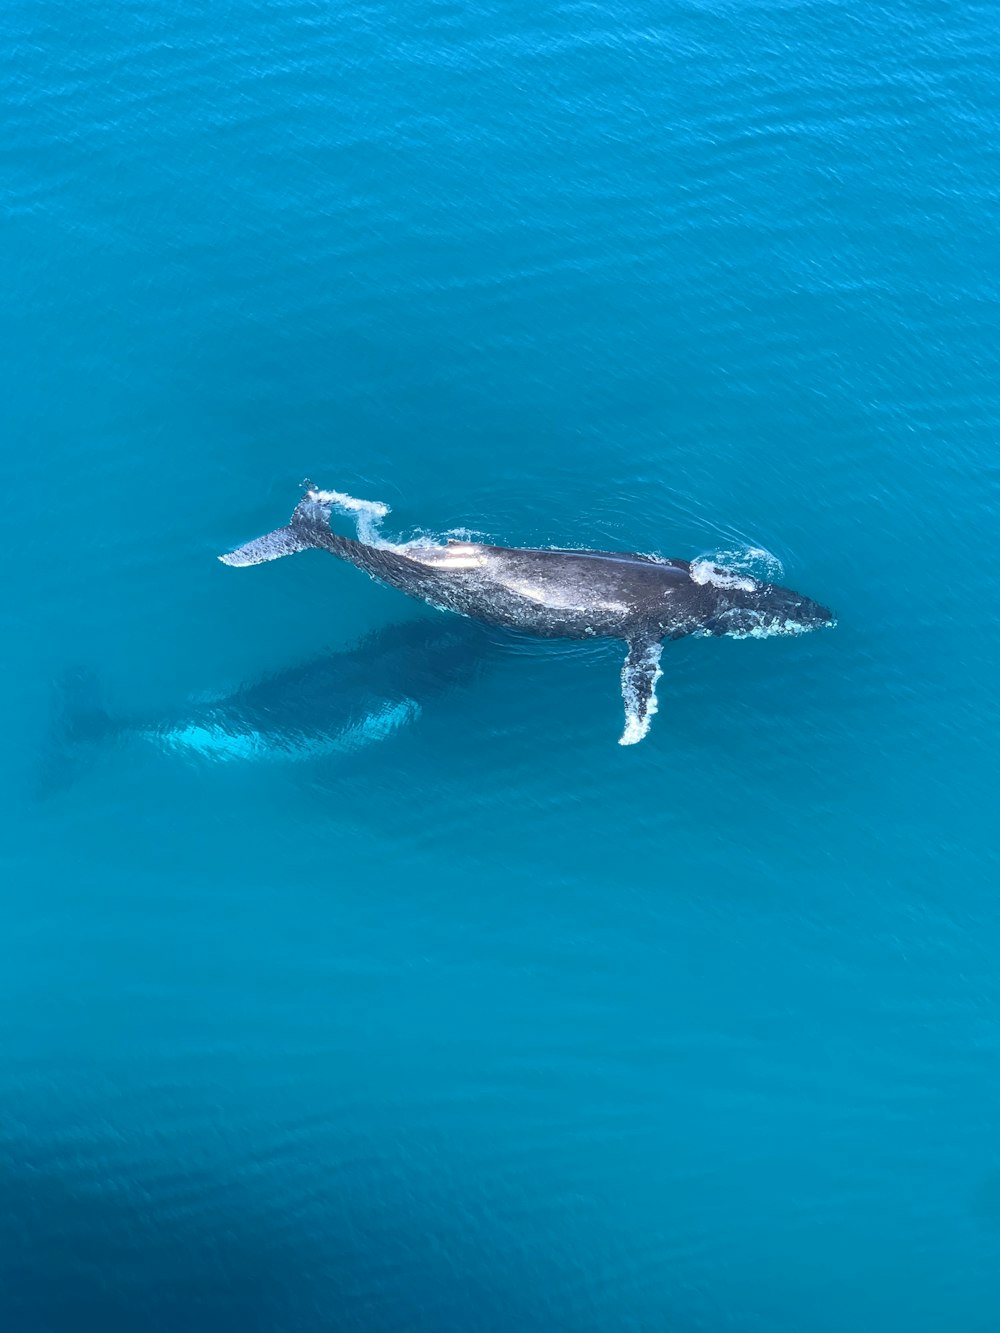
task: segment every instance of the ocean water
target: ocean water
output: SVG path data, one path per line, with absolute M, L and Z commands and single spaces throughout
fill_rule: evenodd
M 3 8 L 3 605 L 0 891 L 0 1326 L 8 1333 L 649 1330 L 761 1333 L 992 1330 L 1000 1326 L 1000 881 L 997 852 L 998 362 L 1000 32 L 994 5 L 974 4 L 455 2 L 63 3 L 11 0 Z M 412 648 L 434 614 L 321 554 L 233 571 L 215 555 L 286 520 L 304 479 L 390 504 L 394 533 L 467 531 L 499 542 L 634 550 L 762 566 L 838 612 L 838 628 L 798 639 L 678 642 L 665 648 L 658 717 L 641 745 L 621 749 L 620 647 L 485 640 Z M 258 721 L 294 717 L 294 740 L 268 746 L 239 687 L 258 686 Z

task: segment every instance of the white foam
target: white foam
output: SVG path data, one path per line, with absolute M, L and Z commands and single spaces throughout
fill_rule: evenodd
M 697 564 L 706 562 L 722 571 L 723 575 L 741 577 L 765 583 L 776 583 L 781 581 L 784 571 L 782 563 L 778 557 L 764 548 L 755 546 L 739 546 L 706 551 L 692 563 Z
M 319 503 L 356 516 L 356 527 L 358 538 L 367 545 L 389 545 L 381 536 L 379 530 L 382 521 L 391 511 L 389 506 L 382 502 L 366 500 L 333 490 L 320 490 L 312 487 L 308 493 L 309 497 Z
M 636 744 L 648 734 L 653 716 L 658 712 L 658 703 L 656 695 L 656 686 L 662 674 L 659 664 L 662 650 L 662 644 L 658 642 L 650 645 L 639 665 L 652 669 L 651 691 L 646 704 L 646 712 L 642 714 L 640 696 L 633 678 L 635 668 L 628 657 L 622 672 L 622 693 L 625 706 L 626 722 L 619 744 L 623 746 Z
M 781 622 L 776 620 L 764 621 L 741 630 L 727 631 L 728 637 L 739 639 L 746 638 L 764 639 L 772 637 L 785 636 L 791 636 L 806 633 L 816 626 L 789 619 Z
M 380 502 L 361 499 L 342 492 L 310 488 L 308 496 L 328 509 L 351 514 L 355 517 L 357 539 L 368 546 L 399 553 L 428 566 L 457 571 L 477 568 L 484 562 L 477 543 L 465 540 L 466 530 L 457 530 L 444 536 L 420 533 L 408 542 L 392 542 L 381 531 L 382 520 L 391 512 L 389 505 Z M 449 543 L 448 538 L 460 534 L 460 541 Z
M 380 520 L 388 515 L 390 507 L 382 502 L 365 500 L 343 493 L 331 490 L 310 489 L 309 494 L 310 498 L 320 503 L 329 504 L 345 512 L 366 513 Z
M 762 562 L 768 566 L 768 572 L 778 575 L 783 574 L 783 567 L 781 561 L 775 556 L 764 548 L 748 547 L 745 551 L 744 555 L 747 560 L 758 562 Z M 737 552 L 727 553 L 737 555 Z
M 622 735 L 619 740 L 619 745 L 626 746 L 636 744 L 644 738 L 650 729 L 651 717 L 656 710 L 652 707 L 642 719 L 635 713 L 627 713 L 626 718 L 626 724 Z
M 716 587 L 738 589 L 753 591 L 758 587 L 756 580 L 739 572 L 724 568 L 713 561 L 705 559 L 691 561 L 690 577 L 696 584 L 703 585 L 710 584 Z

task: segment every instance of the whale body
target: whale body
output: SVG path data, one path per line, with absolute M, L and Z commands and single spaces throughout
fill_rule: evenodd
M 169 755 L 199 762 L 306 762 L 356 752 L 386 740 L 416 722 L 435 698 L 479 679 L 500 651 L 486 627 L 473 621 L 425 616 L 374 631 L 352 646 L 324 654 L 245 684 L 228 695 L 147 714 L 115 714 L 109 711 L 92 672 L 69 670 L 56 681 L 52 730 L 42 751 L 36 794 L 46 797 L 68 787 L 102 751 L 134 740 Z
M 628 644 L 621 682 L 626 720 L 620 744 L 632 745 L 646 736 L 655 709 L 662 641 L 690 636 L 766 637 L 800 633 L 836 623 L 830 609 L 788 588 L 723 569 L 709 562 L 664 559 L 632 552 L 506 547 L 466 541 L 390 543 L 377 536 L 376 522 L 389 511 L 384 505 L 310 487 L 287 524 L 219 557 L 228 566 L 254 565 L 312 548 L 323 549 L 383 582 L 439 608 L 539 636 L 576 639 L 619 638 Z M 359 516 L 359 539 L 341 536 L 329 528 L 332 511 L 349 509 Z

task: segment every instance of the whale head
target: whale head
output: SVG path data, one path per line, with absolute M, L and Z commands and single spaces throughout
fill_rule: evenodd
M 749 637 L 760 638 L 807 633 L 812 630 L 835 626 L 836 620 L 830 608 L 790 589 L 775 584 L 755 583 L 753 588 L 720 590 L 717 606 L 712 617 L 712 633 L 740 638 Z
M 724 569 L 708 561 L 695 561 L 689 568 L 690 579 L 698 586 L 705 633 L 720 636 L 726 635 L 740 638 L 798 634 L 835 625 L 835 617 L 828 607 L 786 587 L 758 580 L 741 572 Z

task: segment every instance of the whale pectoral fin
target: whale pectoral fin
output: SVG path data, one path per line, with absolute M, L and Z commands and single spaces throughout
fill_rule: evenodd
M 622 692 L 625 709 L 625 728 L 618 744 L 625 745 L 635 744 L 647 734 L 653 716 L 657 710 L 655 687 L 662 673 L 659 667 L 662 645 L 658 639 L 650 638 L 629 640 L 629 650 L 622 672 Z

